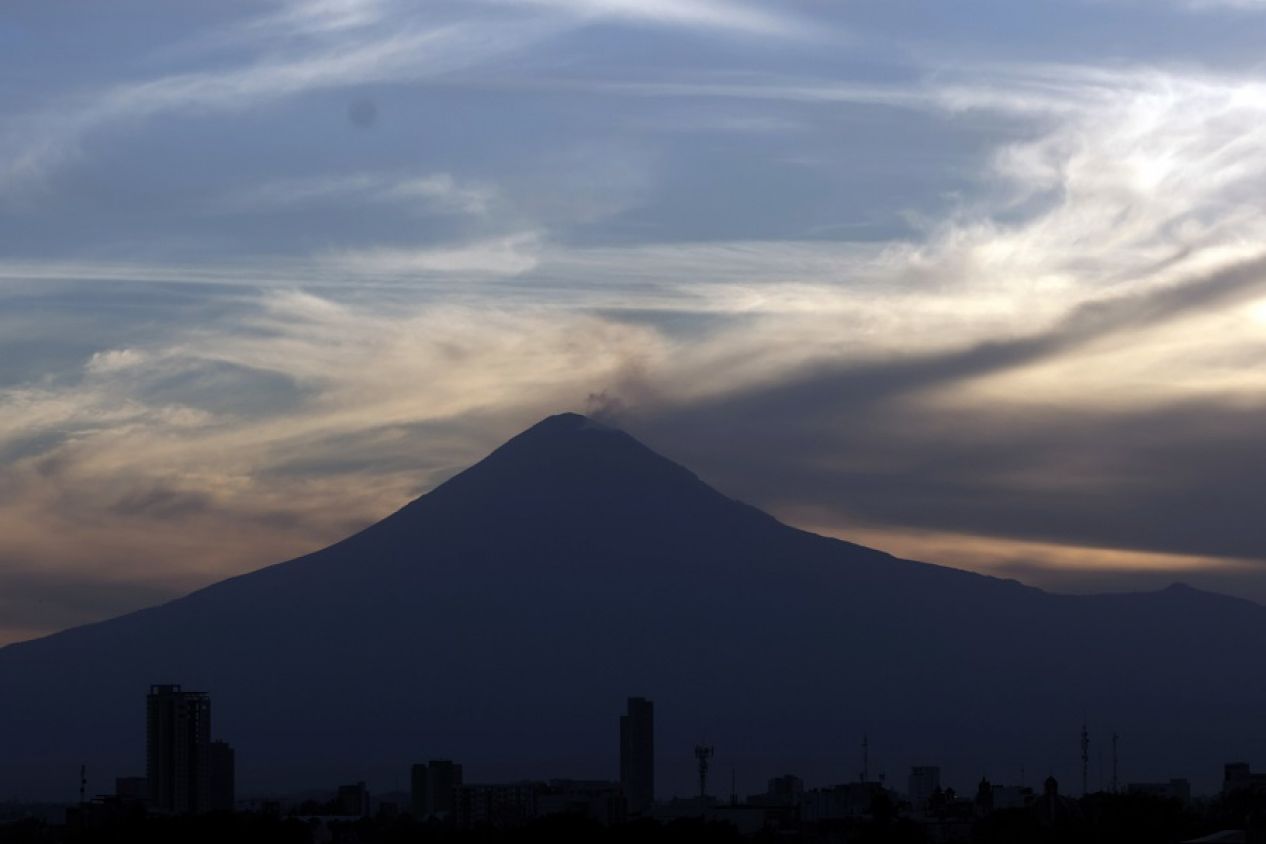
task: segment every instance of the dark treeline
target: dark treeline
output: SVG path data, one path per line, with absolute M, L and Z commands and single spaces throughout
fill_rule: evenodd
M 725 822 L 684 819 L 663 823 L 643 819 L 608 827 L 584 818 L 564 815 L 540 819 L 518 827 L 459 829 L 437 822 L 421 823 L 407 815 L 382 815 L 355 820 L 325 821 L 247 813 L 188 816 L 159 816 L 137 812 L 92 825 L 50 823 L 30 818 L 0 825 L 0 844 L 123 844 L 229 844 L 323 844 L 511 844 L 544 841 L 554 844 L 637 844 L 642 841 L 675 844 L 727 844 L 731 842 L 791 842 L 855 844 L 928 844 L 945 841 L 976 842 L 983 844 L 1101 844 L 1182 842 L 1223 830 L 1243 830 L 1248 844 L 1266 843 L 1266 794 L 1243 794 L 1191 805 L 1146 795 L 1097 794 L 1069 804 L 1068 810 L 1055 817 L 1044 817 L 1036 808 L 1000 810 L 978 818 L 911 819 L 897 811 L 877 812 L 864 819 L 770 829 L 746 838 Z

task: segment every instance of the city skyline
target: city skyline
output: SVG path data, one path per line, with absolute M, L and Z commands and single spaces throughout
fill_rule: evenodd
M 226 741 L 210 741 L 211 694 L 185 691 L 180 684 L 153 684 L 146 697 L 146 777 L 115 775 L 115 798 L 139 802 L 162 815 L 234 811 L 239 804 L 253 806 L 276 801 L 279 795 L 310 793 L 316 784 L 296 784 L 242 796 L 240 802 L 234 794 L 234 752 Z M 641 697 L 628 697 L 626 712 L 618 716 L 618 730 L 613 732 L 617 776 L 602 781 L 539 775 L 509 782 L 466 781 L 461 762 L 434 759 L 411 764 L 408 808 L 418 820 L 453 821 L 463 814 L 462 803 L 492 788 L 563 788 L 606 789 L 622 802 L 603 822 L 612 823 L 655 813 L 656 807 L 697 805 L 721 808 L 741 793 L 745 805 L 761 796 L 735 790 L 733 778 L 729 797 L 706 786 L 706 772 L 716 749 L 709 745 L 694 746 L 700 786 L 698 793 L 659 795 L 654 792 L 654 702 Z M 753 781 L 767 784 L 763 796 L 804 798 L 857 785 L 868 786 L 903 797 L 914 811 L 926 810 L 931 801 L 971 794 L 967 783 L 942 783 L 940 764 L 909 764 L 905 790 L 891 786 L 882 767 L 870 778 L 870 736 L 865 733 L 859 745 L 863 761 L 861 773 L 853 779 L 808 784 L 794 773 L 757 773 Z M 1082 797 L 1105 793 L 1148 794 L 1184 802 L 1214 793 L 1192 793 L 1189 778 L 1176 776 L 1164 781 L 1117 781 L 1117 732 L 1110 733 L 1112 778 L 1106 781 L 1101 754 L 1097 783 L 1092 787 L 1085 771 L 1091 739 L 1084 722 L 1079 733 L 1083 774 Z M 977 785 L 993 784 L 993 800 L 1005 799 L 1029 806 L 1041 788 L 1059 787 L 1051 772 L 1039 773 L 1031 784 L 1022 769 L 1014 784 L 989 773 L 986 766 Z M 363 782 L 338 786 L 327 806 L 329 815 L 351 817 L 372 814 L 371 794 L 383 791 Z M 1266 773 L 1254 773 L 1250 762 L 1224 762 L 1218 794 L 1266 788 Z M 477 825 L 466 805 L 464 826 Z M 558 811 L 571 811 L 566 803 L 559 803 Z M 222 759 L 214 759 L 217 744 Z

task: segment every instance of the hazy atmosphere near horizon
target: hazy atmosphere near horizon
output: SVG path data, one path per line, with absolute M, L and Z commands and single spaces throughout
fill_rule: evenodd
M 119 615 L 327 545 L 399 509 L 545 416 L 575 410 L 617 425 L 722 491 L 800 527 L 894 553 L 1066 592 L 1154 590 L 1176 581 L 1266 603 L 1266 88 L 1261 0 L 849 0 L 534 0 L 222 2 L 5 0 L 0 22 L 0 645 Z

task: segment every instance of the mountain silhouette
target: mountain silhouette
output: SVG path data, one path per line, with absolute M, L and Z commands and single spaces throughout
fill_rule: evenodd
M 655 699 L 659 796 L 693 790 L 693 744 L 704 738 L 716 747 L 715 765 L 735 768 L 742 790 L 757 790 L 769 776 L 792 770 L 815 784 L 856 779 L 862 733 L 870 735 L 872 768 L 900 785 L 910 764 L 942 764 L 945 781 L 966 786 L 987 773 L 994 782 L 1037 782 L 1053 772 L 1070 792 L 1080 789 L 1079 728 L 1091 723 L 1091 787 L 1100 785 L 1110 732 L 1121 733 L 1121 780 L 1190 776 L 1198 786 L 1213 786 L 1224 760 L 1266 757 L 1266 607 L 1177 585 L 1157 593 L 1059 596 L 1010 581 L 912 561 L 798 530 L 714 490 L 686 469 L 654 453 L 626 433 L 572 413 L 537 423 L 467 470 L 373 526 L 319 552 L 224 581 L 164 605 L 0 649 L 0 797 L 71 797 L 83 762 L 100 791 L 118 775 L 144 772 L 144 697 L 149 684 L 174 682 L 212 694 L 214 732 L 237 746 L 239 791 L 304 788 L 365 779 L 382 791 L 406 786 L 409 762 L 454 757 L 474 780 L 617 775 L 617 716 L 630 694 Z

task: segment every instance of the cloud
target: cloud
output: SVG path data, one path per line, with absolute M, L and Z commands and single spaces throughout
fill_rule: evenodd
M 137 349 L 111 349 L 94 353 L 86 365 L 87 372 L 91 374 L 101 374 L 117 372 L 133 368 L 142 364 L 146 359 L 145 354 Z
M 437 173 L 418 178 L 407 179 L 397 182 L 386 189 L 386 194 L 393 197 L 408 199 L 418 198 L 438 209 L 478 216 L 486 215 L 497 196 L 496 189 L 486 185 L 460 185 L 449 173 Z
M 728 31 L 765 36 L 805 36 L 810 30 L 808 26 L 789 15 L 774 13 L 758 7 L 728 0 L 522 0 L 523 4 L 558 10 L 586 19 L 603 19 L 695 29 Z
M 265 210 L 287 210 L 310 205 L 349 202 L 368 203 L 415 204 L 431 212 L 479 217 L 486 216 L 500 199 L 495 186 L 479 182 L 462 182 L 445 172 L 418 174 L 383 172 L 359 172 L 348 174 L 276 179 L 229 192 L 213 202 L 215 210 L 241 213 Z
M 1184 10 L 1198 12 L 1225 11 L 1229 10 L 1234 11 L 1253 12 L 1266 10 L 1266 3 L 1261 0 L 1177 0 L 1177 5 Z
M 391 4 L 385 0 L 284 0 L 277 11 L 251 20 L 244 24 L 244 29 L 274 33 L 280 31 L 295 34 L 322 34 L 366 27 L 382 22 Z
M 246 262 L 206 265 L 113 263 L 101 261 L 65 262 L 24 261 L 0 262 L 0 280 L 25 281 L 88 281 L 169 284 L 202 284 L 233 285 L 251 288 L 338 285 L 364 281 L 384 282 L 401 281 L 419 282 L 458 278 L 487 280 L 522 275 L 538 265 L 544 245 L 540 233 L 528 231 L 430 246 L 379 246 L 362 249 L 328 249 L 306 257 L 257 258 Z M 93 367 L 117 366 L 126 362 L 128 355 L 116 360 L 108 349 Z
M 521 20 L 433 22 L 408 19 L 360 33 L 360 25 L 380 20 L 364 3 L 322 3 L 317 6 L 293 5 L 285 13 L 256 21 L 263 28 L 285 32 L 338 31 L 338 39 L 324 39 L 224 69 L 189 71 L 115 85 L 78 98 L 65 99 L 46 110 L 12 118 L 0 146 L 9 153 L 0 181 L 11 192 L 21 185 L 41 181 L 49 171 L 77 155 L 79 144 L 91 133 L 111 126 L 132 125 L 164 113 L 236 112 L 279 99 L 322 90 L 349 88 L 371 82 L 426 78 L 476 64 L 513 51 L 556 32 L 556 26 Z M 354 37 L 343 34 L 353 20 L 361 22 Z M 346 12 L 343 16 L 311 12 L 312 8 Z
M 211 39 L 216 46 L 255 50 L 251 58 L 223 68 L 187 70 L 59 98 L 51 108 L 11 116 L 0 143 L 6 162 L 0 169 L 0 181 L 11 203 L 19 202 L 21 190 L 44 183 L 56 169 L 77 158 L 88 137 L 107 128 L 133 127 L 158 115 L 239 112 L 273 101 L 322 90 L 345 89 L 372 83 L 433 78 L 501 58 L 587 22 L 606 20 L 784 37 L 810 31 L 790 17 L 723 0 L 638 0 L 526 0 L 502 5 L 501 15 L 469 15 L 461 19 L 386 0 L 286 0 L 276 10 L 245 21 Z M 560 13 L 531 15 L 532 10 Z
M 538 264 L 537 251 L 539 237 L 536 233 L 526 232 L 503 237 L 450 247 L 426 248 L 377 248 L 329 253 L 321 258 L 321 262 L 336 270 L 354 274 L 382 277 L 405 277 L 442 274 L 455 277 L 468 276 L 494 277 L 519 275 L 532 269 Z

